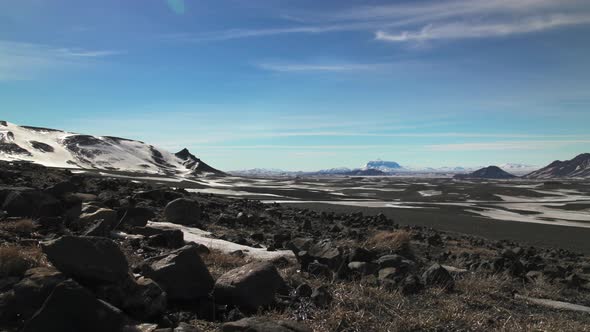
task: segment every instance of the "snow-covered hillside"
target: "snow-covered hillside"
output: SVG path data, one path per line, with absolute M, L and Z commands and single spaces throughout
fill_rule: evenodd
M 526 175 L 527 178 L 538 179 L 565 178 L 590 178 L 590 153 L 583 153 L 570 160 L 562 161 L 557 160 L 545 167 Z
M 0 160 L 13 161 L 27 161 L 51 167 L 82 169 L 92 169 L 143 173 L 183 177 L 212 174 L 221 174 L 221 172 L 204 163 L 185 149 L 174 154 L 139 141 L 107 136 L 97 136 L 83 135 L 52 129 L 20 126 L 0 120 Z
M 512 174 L 519 175 L 524 175 L 532 172 L 540 168 L 539 166 L 529 165 L 525 164 L 511 163 L 506 163 L 498 166 L 498 167 L 507 172 Z

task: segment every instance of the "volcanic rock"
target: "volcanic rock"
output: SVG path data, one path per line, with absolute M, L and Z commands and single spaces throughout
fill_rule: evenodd
M 219 303 L 235 305 L 244 310 L 251 311 L 256 311 L 258 308 L 267 306 L 273 303 L 276 294 L 281 288 L 286 287 L 284 281 L 276 269 L 271 263 L 265 262 L 254 262 L 227 272 L 218 279 L 215 284 L 214 294 L 215 300 Z
M 170 300 L 191 300 L 206 297 L 213 288 L 214 281 L 203 261 L 200 256 L 198 247 L 193 245 L 187 245 L 173 252 L 169 255 L 145 266 L 145 275 L 154 280 L 165 290 Z
M 128 273 L 128 264 L 125 256 L 116 243 L 109 239 L 100 237 L 76 236 L 64 236 L 54 240 L 42 243 L 42 247 L 43 251 L 54 266 L 67 275 L 81 281 L 93 281 L 101 283 L 110 283 L 119 281 L 125 278 Z
M 201 209 L 199 203 L 195 201 L 182 198 L 180 198 L 169 202 L 165 208 L 164 213 L 166 218 L 169 222 L 183 225 L 187 225 L 198 224 L 200 220 L 201 216 Z

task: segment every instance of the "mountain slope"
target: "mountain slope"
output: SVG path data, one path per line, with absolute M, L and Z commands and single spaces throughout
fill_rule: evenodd
M 484 168 L 483 168 L 471 173 L 467 174 L 458 174 L 453 177 L 459 179 L 507 179 L 516 178 L 516 176 L 507 172 L 496 166 L 489 166 Z
M 4 121 L 0 121 L 0 160 L 14 161 L 18 160 L 31 162 L 51 167 L 82 169 L 92 169 L 143 173 L 173 176 L 194 176 L 206 174 L 223 174 L 218 170 L 214 169 L 191 154 L 186 149 L 174 154 L 139 141 L 109 136 L 100 136 L 82 135 L 59 130 L 15 125 Z
M 562 161 L 557 160 L 545 167 L 526 175 L 526 178 L 535 179 L 553 178 L 570 177 L 590 178 L 590 153 L 583 153 L 570 160 Z

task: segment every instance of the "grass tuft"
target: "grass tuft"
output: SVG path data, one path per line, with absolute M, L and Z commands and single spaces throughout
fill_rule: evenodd
M 207 254 L 203 254 L 201 257 L 209 269 L 212 276 L 216 279 L 220 276 L 226 272 L 235 268 L 240 267 L 248 263 L 246 259 L 235 255 L 231 255 L 217 250 L 212 250 Z
M 411 249 L 410 245 L 411 239 L 411 235 L 408 231 L 400 230 L 398 231 L 380 231 L 369 237 L 365 243 L 366 247 L 377 250 L 382 251 L 387 251 L 396 252 L 407 255 L 411 254 Z
M 0 277 L 21 277 L 28 269 L 47 265 L 46 257 L 39 248 L 35 247 L 9 246 L 0 247 Z

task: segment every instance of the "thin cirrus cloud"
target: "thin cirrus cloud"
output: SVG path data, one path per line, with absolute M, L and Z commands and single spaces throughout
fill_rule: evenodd
M 438 1 L 418 2 L 402 5 L 388 5 L 360 6 L 320 13 L 314 11 L 294 13 L 282 13 L 277 17 L 293 22 L 292 17 L 297 17 L 298 26 L 273 27 L 258 29 L 238 28 L 194 34 L 183 34 L 169 35 L 169 39 L 183 41 L 220 41 L 244 38 L 251 38 L 293 34 L 317 34 L 347 31 L 365 31 L 373 33 L 379 41 L 392 42 L 425 41 L 424 40 L 496 37 L 536 32 L 568 26 L 590 23 L 590 2 L 583 0 L 521 0 L 517 1 L 497 0 L 461 0 L 457 1 Z
M 351 72 L 375 70 L 388 66 L 385 64 L 345 63 L 322 64 L 306 63 L 262 63 L 257 65 L 259 68 L 270 71 L 279 72 Z
M 428 25 L 417 31 L 404 31 L 400 33 L 390 33 L 380 30 L 375 33 L 375 39 L 383 41 L 392 42 L 424 41 L 428 40 L 445 39 L 474 38 L 479 38 L 496 37 L 537 32 L 562 27 L 575 25 L 590 24 L 590 14 L 583 15 L 553 15 L 546 17 L 538 17 L 516 22 L 474 23 L 461 22 L 459 23 L 448 23 L 437 25 Z
M 100 58 L 120 54 L 121 52 L 109 50 L 87 50 L 76 48 L 67 48 L 53 47 L 48 45 L 31 43 L 0 40 L 0 80 L 26 80 L 35 78 L 40 74 L 56 68 L 71 67 L 87 63 L 92 58 Z
M 426 145 L 425 148 L 431 151 L 492 151 L 515 150 L 527 150 L 546 149 L 550 147 L 554 148 L 573 145 L 590 143 L 590 140 L 586 139 L 579 140 L 542 140 L 520 141 L 510 141 L 488 142 L 466 143 L 440 144 Z

